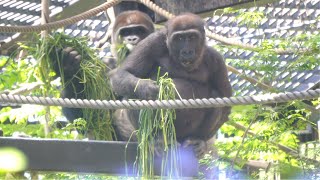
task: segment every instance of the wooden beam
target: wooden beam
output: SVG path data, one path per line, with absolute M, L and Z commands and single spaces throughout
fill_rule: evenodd
M 13 147 L 22 151 L 26 156 L 28 160 L 28 168 L 25 170 L 36 171 L 47 171 L 70 172 L 97 173 L 103 173 L 116 175 L 131 176 L 135 176 L 134 167 L 134 163 L 136 159 L 137 149 L 137 143 L 131 143 L 116 141 L 98 141 L 68 140 L 46 139 L 0 137 L 0 147 Z M 198 161 L 190 148 L 181 148 L 180 152 L 182 159 L 182 170 L 183 176 L 189 177 L 198 175 Z M 161 158 L 155 158 L 155 172 L 159 174 L 161 167 Z

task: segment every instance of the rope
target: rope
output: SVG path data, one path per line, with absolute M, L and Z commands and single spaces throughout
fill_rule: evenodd
M 310 90 L 302 92 L 294 92 L 278 93 L 250 96 L 223 98 L 198 99 L 180 100 L 165 100 L 161 101 L 157 100 L 154 101 L 150 100 L 149 101 L 143 100 L 125 100 L 121 101 L 117 100 L 116 101 L 110 100 L 109 101 L 105 100 L 88 100 L 60 98 L 38 97 L 32 96 L 12 95 L 0 94 L 0 103 L 27 104 L 34 104 L 48 106 L 60 106 L 72 108 L 81 108 L 104 109 L 141 109 L 145 108 L 152 109 L 157 109 L 161 108 L 166 109 L 198 108 L 206 108 L 219 107 L 239 105 L 262 104 L 285 102 L 295 100 L 303 100 L 319 98 L 320 96 L 320 89 L 315 90 Z
M 170 19 L 174 17 L 175 17 L 175 15 L 167 11 L 154 3 L 152 1 L 148 0 L 139 0 L 137 1 L 143 4 L 152 10 L 168 19 Z
M 72 17 L 57 21 L 41 25 L 33 26 L 0 26 L 0 32 L 21 32 L 25 33 L 30 32 L 38 32 L 46 30 L 55 29 L 65 26 L 73 24 L 81 20 L 87 19 L 99 13 L 104 11 L 122 1 L 120 0 L 111 0 L 109 1 L 89 10 L 83 13 L 76 15 Z
M 227 38 L 223 36 L 217 34 L 210 31 L 209 29 L 205 28 L 206 32 L 206 36 L 210 38 L 220 42 L 227 45 L 237 46 L 248 50 L 256 51 L 261 49 L 261 47 L 256 46 L 249 44 L 245 44 L 239 41 L 237 41 L 233 39 Z M 149 0 L 137 0 L 142 3 L 146 6 L 152 10 L 168 19 L 175 17 L 175 15 L 170 13 Z M 278 49 L 274 49 L 274 52 L 281 55 L 282 54 L 290 54 L 300 52 L 306 52 L 310 50 L 308 49 L 288 49 L 276 48 Z
M 31 32 L 37 32 L 46 30 L 55 29 L 65 26 L 73 24 L 77 22 L 91 17 L 117 4 L 123 0 L 112 0 L 78 15 L 58 21 L 41 25 L 31 26 L 0 26 L 0 32 L 24 32 L 22 33 Z M 206 28 L 206 35 L 210 38 L 228 45 L 237 46 L 246 49 L 254 51 L 261 49 L 260 47 L 249 44 L 245 44 L 239 41 L 233 39 L 227 38 L 212 32 Z M 175 16 L 157 5 L 149 0 L 136 0 L 141 3 L 142 3 L 148 7 L 152 10 L 168 19 L 172 18 Z M 290 54 L 298 52 L 308 52 L 310 49 L 286 49 L 278 48 L 273 51 L 278 54 Z

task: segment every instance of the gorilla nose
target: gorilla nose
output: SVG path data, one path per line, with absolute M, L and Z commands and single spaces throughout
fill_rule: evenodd
M 182 50 L 181 53 L 182 56 L 186 58 L 192 58 L 194 56 L 195 52 L 194 50 Z
M 138 39 L 137 37 L 128 37 L 128 41 L 133 44 L 137 43 Z

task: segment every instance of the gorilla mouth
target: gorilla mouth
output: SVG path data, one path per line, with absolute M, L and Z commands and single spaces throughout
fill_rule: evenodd
M 191 60 L 182 60 L 182 65 L 188 67 L 192 65 L 193 63 L 193 61 Z
M 136 44 L 127 43 L 126 46 L 131 52 L 133 49 L 136 45 Z

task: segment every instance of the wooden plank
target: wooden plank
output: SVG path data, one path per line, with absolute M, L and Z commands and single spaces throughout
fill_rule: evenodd
M 36 171 L 48 171 L 71 172 L 98 173 L 130 175 L 131 176 L 135 174 L 133 169 L 137 151 L 137 143 L 132 143 L 112 141 L 94 141 L 68 140 L 46 139 L 18 138 L 0 137 L 0 147 L 13 147 L 22 151 L 28 157 L 28 166 L 27 170 Z M 179 150 L 182 158 L 182 170 L 183 176 L 196 176 L 198 172 L 198 162 L 196 158 L 189 147 Z M 155 161 L 155 172 L 159 174 L 161 167 L 161 161 L 158 157 Z

